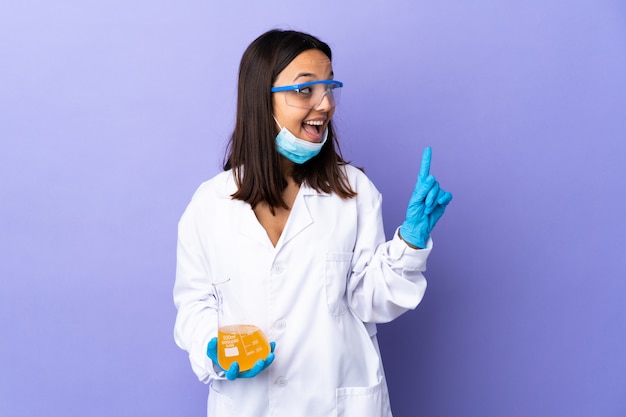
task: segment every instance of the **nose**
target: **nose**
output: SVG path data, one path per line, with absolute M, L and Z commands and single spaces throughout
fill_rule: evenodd
M 325 93 L 324 93 L 319 103 L 314 109 L 321 112 L 327 112 L 331 110 L 335 105 L 334 100 L 332 96 L 332 92 L 327 92 Z

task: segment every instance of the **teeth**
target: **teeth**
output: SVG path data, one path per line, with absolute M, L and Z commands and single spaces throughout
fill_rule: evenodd
M 310 125 L 319 126 L 323 125 L 324 121 L 306 121 L 303 123 Z

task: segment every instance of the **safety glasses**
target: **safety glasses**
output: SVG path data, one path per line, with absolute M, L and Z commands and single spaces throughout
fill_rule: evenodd
M 326 96 L 331 107 L 335 107 L 339 100 L 341 89 L 344 83 L 334 80 L 317 80 L 296 85 L 272 87 L 271 92 L 276 93 L 282 93 L 285 98 L 286 104 L 290 106 L 305 109 L 311 109 L 319 107 Z

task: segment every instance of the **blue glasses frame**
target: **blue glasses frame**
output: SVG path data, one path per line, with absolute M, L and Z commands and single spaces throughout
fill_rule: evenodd
M 318 84 L 329 85 L 335 85 L 334 89 L 335 88 L 343 88 L 343 83 L 339 81 L 333 80 L 317 80 L 300 84 L 285 86 L 279 86 L 271 88 L 271 92 L 295 91 L 299 92 L 299 90 L 309 86 Z

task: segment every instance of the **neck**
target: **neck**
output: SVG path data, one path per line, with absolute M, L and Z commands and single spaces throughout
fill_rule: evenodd
M 293 178 L 292 177 L 293 169 L 295 165 L 295 163 L 286 158 L 282 156 L 281 157 L 281 170 L 283 174 L 284 178 L 289 179 Z

